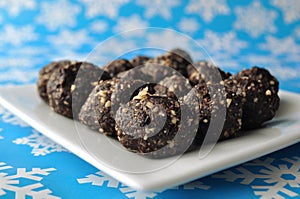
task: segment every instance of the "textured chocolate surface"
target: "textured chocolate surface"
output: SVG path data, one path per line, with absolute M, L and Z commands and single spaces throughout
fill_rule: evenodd
M 82 105 L 86 99 L 93 87 L 93 82 L 97 82 L 100 78 L 110 78 L 107 74 L 103 76 L 103 70 L 90 63 L 84 62 L 71 61 L 73 62 L 66 62 L 62 65 L 56 70 L 54 70 L 49 79 L 47 85 L 47 93 L 50 107 L 56 112 L 60 114 L 69 118 L 73 118 L 77 119 L 79 111 Z M 77 78 L 78 71 L 80 71 L 79 77 Z M 73 96 L 74 94 L 74 100 L 72 100 Z M 74 105 L 72 102 L 74 101 Z
M 103 67 L 104 71 L 108 72 L 111 77 L 116 77 L 119 73 L 132 69 L 134 67 L 128 60 L 124 59 L 118 59 L 120 60 L 115 60 L 109 63 L 105 66 Z
M 111 112 L 111 97 L 119 80 L 120 79 L 114 78 L 112 79 L 103 81 L 103 80 L 98 83 L 94 88 L 83 105 L 79 114 L 79 121 L 83 124 L 87 125 L 90 129 L 96 130 L 103 134 L 115 137 L 116 136 L 115 125 L 115 121 Z
M 232 89 L 228 84 L 222 81 L 221 84 L 212 84 L 208 85 L 203 82 L 198 84 L 194 88 L 195 90 L 191 91 L 184 99 L 184 103 L 188 106 L 195 109 L 193 111 L 198 111 L 199 115 L 198 121 L 195 117 L 194 119 L 199 122 L 198 131 L 197 133 L 196 144 L 200 145 L 203 141 L 205 136 L 210 136 L 215 137 L 215 140 L 222 140 L 230 138 L 236 136 L 242 125 L 242 98 L 235 92 Z M 222 123 L 219 130 L 215 122 L 224 122 L 224 126 Z M 197 95 L 198 101 L 191 101 L 193 95 Z
M 171 98 L 152 95 L 149 95 L 147 91 L 142 90 L 138 95 L 133 98 L 130 102 L 120 108 L 116 116 L 116 126 L 118 137 L 118 139 L 123 146 L 131 151 L 139 153 L 152 158 L 160 158 L 184 153 L 189 147 L 194 137 L 187 132 L 182 131 L 179 133 L 180 120 L 181 116 L 181 111 L 179 102 Z
M 189 65 L 187 71 L 188 69 L 188 76 L 189 80 L 192 85 L 196 85 L 202 81 L 207 83 L 210 81 L 213 83 L 217 83 L 221 81 L 223 78 L 223 80 L 228 78 L 232 75 L 230 73 L 226 72 L 225 72 L 221 69 L 213 64 L 207 61 L 199 61 L 195 63 Z
M 145 64 L 150 58 L 151 60 L 151 57 L 145 56 L 135 56 L 131 61 L 130 59 L 130 63 L 131 63 L 133 67 L 141 66 Z
M 47 84 L 53 71 L 58 69 L 61 65 L 69 64 L 71 62 L 67 60 L 61 60 L 63 61 L 58 61 L 52 62 L 46 65 L 39 71 L 39 75 L 37 81 L 37 89 L 40 96 L 46 103 L 50 103 L 49 102 L 47 91 Z
M 238 73 L 234 78 L 234 82 L 232 84 L 236 86 L 236 90 L 240 90 L 239 91 L 243 97 L 244 106 L 243 104 L 243 116 L 242 120 L 243 124 L 242 129 L 246 130 L 258 128 L 265 122 L 273 118 L 278 110 L 280 103 L 280 99 L 278 95 L 279 83 L 277 79 L 273 76 L 265 69 L 257 67 L 252 67 L 251 69 L 243 70 Z

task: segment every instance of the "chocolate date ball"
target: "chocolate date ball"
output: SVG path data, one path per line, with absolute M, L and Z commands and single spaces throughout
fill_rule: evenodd
M 258 128 L 265 122 L 272 119 L 275 115 L 279 107 L 280 103 L 280 99 L 278 95 L 279 83 L 277 79 L 266 69 L 255 66 L 250 69 L 240 71 L 234 78 L 235 83 L 237 88 L 239 88 L 241 93 L 242 93 L 244 105 L 243 104 L 242 130 L 248 130 Z
M 119 73 L 132 69 L 134 67 L 128 60 L 124 59 L 118 59 L 120 60 L 115 60 L 109 63 L 105 66 L 103 67 L 104 71 L 108 72 L 111 77 L 116 77 Z
M 185 77 L 177 75 L 172 75 L 174 76 L 166 77 L 155 86 L 156 92 L 157 93 L 161 95 L 163 95 L 179 99 L 186 95 L 192 88 L 188 81 Z
M 192 63 L 193 63 L 193 60 L 189 53 L 184 50 L 180 48 L 173 48 L 175 49 L 171 49 L 170 52 L 171 53 L 175 54 L 181 57 L 187 61 L 187 62 Z
M 120 79 L 114 78 L 109 80 L 101 81 L 95 86 L 82 107 L 79 116 L 79 121 L 83 124 L 94 130 L 96 130 L 103 134 L 111 136 L 116 137 L 115 125 L 115 121 L 111 112 L 111 104 L 112 106 L 111 97 L 115 90 L 116 86 Z
M 138 56 L 134 57 L 131 61 L 130 59 L 130 63 L 131 63 L 133 67 L 141 66 L 145 64 L 150 58 L 151 60 L 151 57 L 145 56 Z
M 205 137 L 206 136 L 210 136 L 217 141 L 227 139 L 236 136 L 242 125 L 242 100 L 241 96 L 236 93 L 227 82 L 221 81 L 221 84 L 208 84 L 201 82 L 195 86 L 194 89 L 188 95 L 184 97 L 184 103 L 188 105 L 190 108 L 194 108 L 194 110 L 199 112 L 198 119 L 194 119 L 199 122 L 198 130 L 196 138 L 196 144 L 201 145 Z M 190 100 L 192 95 L 196 95 L 199 100 L 195 102 Z M 220 122 L 220 124 L 212 123 L 213 122 Z M 211 131 L 208 131 L 210 127 Z
M 60 114 L 69 118 L 73 118 L 77 119 L 79 111 L 86 98 L 93 87 L 93 83 L 98 81 L 101 77 L 106 78 L 110 77 L 107 75 L 103 75 L 103 70 L 96 66 L 90 63 L 73 61 L 63 65 L 52 73 L 48 81 L 47 86 L 47 93 L 50 107 L 56 112 Z M 80 77 L 76 80 L 77 75 L 80 70 Z M 72 101 L 72 93 L 74 93 L 74 98 Z M 71 104 L 74 99 L 74 105 Z
M 100 68 L 90 63 L 84 62 L 83 61 L 78 72 L 76 78 L 74 82 L 71 86 L 72 103 L 72 107 L 73 117 L 78 120 L 78 115 L 82 107 L 90 93 L 97 83 L 98 81 L 102 80 L 106 80 L 111 78 L 109 74 Z
M 182 74 L 184 77 L 188 77 L 188 75 L 187 68 L 190 63 L 186 58 L 176 53 L 170 51 L 163 55 L 158 56 L 153 59 L 151 59 L 144 64 L 146 64 L 150 63 L 155 64 L 161 66 L 165 66 L 170 67 L 174 69 L 178 72 Z
M 70 61 L 66 60 L 61 60 L 63 61 L 58 61 L 52 62 L 46 65 L 39 71 L 39 75 L 37 81 L 37 88 L 39 96 L 48 104 L 49 102 L 47 91 L 47 84 L 53 71 L 56 70 L 62 66 L 70 63 Z
M 179 133 L 180 120 L 181 116 L 181 111 L 179 102 L 171 98 L 152 95 L 148 94 L 147 91 L 142 90 L 141 92 L 125 105 L 121 106 L 116 115 L 116 127 L 118 139 L 123 146 L 129 150 L 151 158 L 161 158 L 184 153 L 189 147 L 194 138 L 187 132 L 183 132 Z
M 223 80 L 228 78 L 232 75 L 230 73 L 226 72 L 225 72 L 221 69 L 213 64 L 207 61 L 198 61 L 198 62 L 191 64 L 188 67 L 188 76 L 189 80 L 192 85 L 195 85 L 202 81 L 206 82 L 211 81 L 212 81 L 215 83 L 220 82 L 218 81 Z

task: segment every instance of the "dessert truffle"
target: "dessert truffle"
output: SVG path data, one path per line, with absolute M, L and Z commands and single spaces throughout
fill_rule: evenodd
M 222 80 L 229 78 L 232 75 L 229 73 L 224 71 L 218 67 L 207 61 L 199 61 L 195 63 L 189 65 L 187 71 L 188 69 L 188 76 L 189 80 L 192 85 L 195 85 L 202 81 L 207 82 L 211 81 L 215 83 L 219 82 Z
M 48 104 L 49 102 L 47 91 L 47 84 L 53 71 L 58 69 L 61 65 L 65 65 L 70 63 L 70 61 L 64 60 L 60 61 L 55 61 L 50 63 L 46 65 L 39 71 L 39 75 L 37 81 L 37 87 L 38 93 L 43 100 Z
M 184 102 L 182 102 L 195 111 L 199 113 L 198 119 L 194 118 L 195 120 L 199 122 L 198 130 L 195 143 L 201 145 L 203 141 L 206 136 L 210 136 L 209 140 L 215 141 L 220 140 L 229 139 L 227 138 L 235 137 L 241 128 L 242 124 L 242 100 L 241 96 L 236 93 L 227 82 L 222 81 L 220 84 L 208 84 L 201 82 L 195 86 L 193 90 L 184 97 Z M 199 101 L 191 100 L 195 95 Z
M 152 158 L 161 158 L 184 153 L 189 147 L 195 137 L 189 132 L 179 131 L 181 111 L 179 102 L 172 98 L 153 95 L 149 94 L 147 91 L 143 90 L 129 102 L 125 105 L 121 106 L 116 115 L 116 126 L 118 139 L 123 146 L 129 150 Z
M 234 78 L 234 83 L 241 93 L 243 97 L 243 106 L 242 129 L 246 130 L 258 128 L 265 122 L 272 119 L 275 115 L 280 103 L 280 99 L 278 95 L 279 83 L 277 79 L 273 76 L 272 76 L 268 70 L 256 66 L 249 69 L 243 70 L 238 73 Z
M 104 71 L 108 72 L 111 77 L 116 77 L 119 73 L 132 69 L 134 67 L 128 60 L 124 59 L 117 59 L 119 60 L 115 60 L 109 63 L 105 66 L 103 67 Z
M 96 66 L 90 63 L 73 61 L 72 62 L 68 62 L 60 67 L 56 70 L 54 70 L 49 79 L 47 85 L 47 93 L 50 107 L 56 112 L 60 114 L 69 118 L 73 118 L 77 119 L 79 111 L 86 98 L 93 87 L 93 83 L 98 81 L 99 79 L 103 78 L 105 79 L 110 77 L 107 74 L 105 75 L 103 70 Z M 78 70 L 80 74 L 77 80 Z M 74 93 L 74 99 L 72 99 L 72 93 Z M 72 101 L 74 101 L 74 105 L 72 105 Z
M 133 67 L 141 66 L 145 64 L 150 58 L 151 60 L 151 57 L 145 56 L 135 56 L 131 61 L 130 59 L 130 63 L 131 63 Z
M 103 79 L 95 86 L 82 107 L 79 116 L 79 121 L 83 124 L 87 125 L 90 129 L 96 130 L 103 134 L 115 137 L 116 136 L 115 125 L 115 121 L 111 112 L 111 104 L 112 106 L 111 98 L 112 94 L 115 90 L 116 86 L 119 81 L 116 77 L 112 79 L 103 81 Z

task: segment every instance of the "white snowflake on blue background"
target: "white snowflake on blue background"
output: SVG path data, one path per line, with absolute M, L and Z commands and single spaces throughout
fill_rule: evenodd
M 136 190 L 120 182 L 101 171 L 99 171 L 94 174 L 90 174 L 83 178 L 78 178 L 77 180 L 79 184 L 83 184 L 90 183 L 94 186 L 103 186 L 117 189 L 127 197 L 130 198 L 138 199 L 142 199 L 153 198 L 163 191 L 149 192 L 148 192 Z M 206 190 L 210 189 L 210 186 L 205 185 L 205 184 L 198 180 L 179 186 L 177 186 L 170 189 L 174 190 L 178 190 L 180 189 L 189 190 L 193 190 L 197 189 Z
M 120 17 L 116 25 L 113 29 L 115 33 L 123 32 L 124 31 L 128 31 L 140 28 L 147 28 L 149 25 L 150 24 L 146 21 L 141 19 L 141 17 L 137 15 L 133 15 L 129 17 Z M 144 32 L 140 32 L 138 33 L 142 33 Z
M 276 56 L 289 56 L 289 60 L 291 57 L 291 55 L 297 55 L 299 56 L 294 56 L 297 57 L 299 58 L 293 61 L 300 61 L 299 54 L 300 50 L 300 44 L 296 42 L 294 38 L 290 37 L 282 38 L 276 38 L 272 36 L 267 36 L 266 38 L 266 42 L 262 44 L 261 43 L 259 47 L 263 50 L 266 50 L 270 52 L 272 54 Z
M 258 159 L 251 162 L 247 163 L 242 166 L 232 169 L 224 171 L 211 177 L 216 178 L 221 178 L 227 181 L 232 182 L 239 182 L 244 185 L 250 185 L 253 190 L 255 195 L 259 196 L 265 199 L 271 198 L 280 199 L 284 199 L 284 195 L 282 193 L 291 197 L 299 196 L 294 189 L 296 188 L 300 188 L 300 157 L 294 157 L 292 158 L 283 158 L 282 160 L 286 164 L 280 164 L 276 167 L 274 163 L 273 165 L 274 159 L 272 158 Z M 250 169 L 255 167 L 260 169 L 258 171 Z M 262 184 L 257 180 L 261 180 L 265 183 Z
M 4 139 L 4 137 L 0 135 L 0 139 Z M 1 129 L 0 127 L 0 134 L 3 130 L 2 127 Z
M 183 18 L 179 21 L 178 25 L 179 29 L 184 32 L 191 33 L 193 33 L 199 30 L 200 26 L 200 25 L 196 19 L 194 18 Z
M 1 0 L 0 3 L 0 8 L 4 8 L 8 11 L 9 15 L 13 16 L 14 17 L 18 16 L 23 10 L 32 10 L 36 8 L 36 0 Z
M 172 15 L 171 9 L 180 5 L 180 1 L 178 0 L 163 0 L 165 1 L 159 0 L 150 0 L 152 1 L 146 0 L 139 0 L 136 2 L 138 6 L 139 5 L 143 6 L 145 10 L 144 13 L 144 14 L 146 18 L 151 18 L 157 15 L 160 16 L 161 16 L 165 19 L 170 19 Z
M 49 35 L 47 38 L 49 42 L 53 47 L 54 48 L 59 51 L 60 50 L 66 48 L 73 50 L 79 49 L 84 45 L 90 45 L 94 43 L 93 38 L 90 37 L 87 30 L 84 29 L 76 31 L 72 31 L 68 29 L 63 29 L 57 34 L 53 35 Z
M 86 12 L 85 13 L 87 18 L 92 18 L 98 16 L 105 16 L 113 19 L 119 16 L 119 11 L 120 7 L 129 2 L 129 0 L 114 0 L 104 1 L 86 0 L 80 0 L 80 2 L 84 4 L 86 8 Z
M 35 156 L 44 156 L 51 153 L 56 152 L 67 152 L 67 150 L 65 148 L 58 144 L 54 142 L 48 138 L 38 132 L 34 130 L 32 131 L 34 132 L 30 135 L 26 137 L 18 138 L 13 141 L 13 143 L 20 145 L 27 145 L 31 147 L 32 147 L 32 149 L 31 153 Z
M 78 14 L 79 14 L 81 10 L 79 6 L 75 4 L 70 3 L 68 0 L 60 0 L 56 1 L 43 1 L 41 4 L 40 14 L 36 17 L 36 22 L 43 25 L 47 27 L 49 31 L 54 31 L 62 27 L 72 27 L 76 26 L 77 22 L 76 18 Z
M 35 32 L 34 27 L 35 26 L 30 25 L 26 25 L 22 27 L 10 25 L 5 25 L 0 33 L 0 41 L 1 45 L 6 44 L 13 45 L 11 46 L 18 47 L 28 42 L 34 41 L 38 39 L 38 34 Z
M 255 38 L 265 33 L 275 33 L 277 30 L 276 26 L 274 25 L 274 21 L 277 17 L 277 13 L 275 11 L 264 8 L 262 4 L 258 1 L 252 1 L 254 2 L 245 7 L 241 7 L 239 6 L 235 8 L 235 12 L 237 17 L 237 21 L 234 23 L 234 27 L 238 30 L 242 30 L 246 32 L 251 36 Z
M 210 1 L 204 0 L 190 0 L 190 1 L 186 8 L 185 7 L 185 12 L 189 14 L 196 14 L 200 15 L 205 22 L 210 22 L 214 19 L 213 18 L 219 15 L 226 15 L 230 13 L 230 10 L 225 1 L 226 0 L 208 0 Z
M 34 198 L 52 199 L 56 199 L 61 198 L 53 195 L 50 189 L 44 187 L 44 185 L 40 181 L 44 178 L 41 176 L 46 176 L 57 169 L 53 168 L 48 168 L 44 169 L 38 168 L 34 168 L 30 171 L 24 168 L 17 168 L 16 174 L 10 174 L 2 172 L 0 174 L 0 196 L 5 196 L 7 191 L 13 192 L 16 199 L 25 199 L 29 197 Z M 4 171 L 12 169 L 14 167 L 7 165 L 3 162 L 0 162 L 0 171 Z M 26 179 L 30 181 L 30 183 L 24 186 L 21 182 L 22 179 Z
M 26 127 L 29 125 L 26 123 L 18 117 L 13 114 L 2 106 L 0 104 L 0 117 L 3 122 L 18 126 L 22 127 Z
M 300 1 L 298 0 L 273 0 L 272 3 L 275 6 L 279 7 L 282 11 L 284 16 L 284 20 L 286 24 L 290 24 L 299 20 L 300 18 Z
M 154 192 L 148 192 L 138 191 L 131 188 L 119 182 L 113 178 L 106 174 L 101 171 L 99 171 L 94 174 L 87 175 L 85 178 L 78 178 L 77 180 L 79 184 L 83 184 L 90 183 L 94 186 L 103 186 L 105 182 L 106 183 L 106 187 L 115 188 L 120 190 L 125 196 L 129 198 L 140 199 L 152 198 L 156 196 L 158 194 Z

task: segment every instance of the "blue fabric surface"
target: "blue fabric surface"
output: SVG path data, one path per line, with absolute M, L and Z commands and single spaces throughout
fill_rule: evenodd
M 143 44 L 167 49 L 178 47 L 195 50 L 191 52 L 195 61 L 209 57 L 224 70 L 233 72 L 256 65 L 267 68 L 280 80 L 280 88 L 300 93 L 300 11 L 300 1 L 296 0 L 239 1 L 235 0 L 191 0 L 187 1 L 173 0 L 139 0 L 135 1 L 123 0 L 98 1 L 94 0 L 46 0 L 42 1 L 32 0 L 0 0 L 0 86 L 35 83 L 39 68 L 51 61 L 62 59 L 89 60 L 90 53 L 98 49 L 102 52 L 103 60 L 109 60 L 122 55 L 130 50 L 139 48 Z M 291 198 L 300 197 L 300 164 L 300 143 L 250 162 L 163 192 L 142 193 L 116 181 L 45 137 L 0 106 L 0 198 L 136 198 L 245 198 Z M 166 28 L 154 33 L 145 29 L 131 32 L 130 37 L 119 37 L 121 32 L 148 27 Z M 199 55 L 189 41 L 196 43 L 204 49 L 206 57 Z

